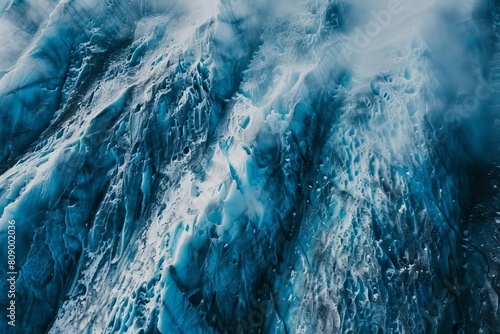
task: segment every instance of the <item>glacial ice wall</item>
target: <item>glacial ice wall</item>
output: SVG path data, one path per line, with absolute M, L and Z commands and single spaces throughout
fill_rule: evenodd
M 375 0 L 280 0 L 100 1 L 14 0 L 0 2 L 0 310 L 7 308 L 7 221 L 16 220 L 16 329 L 11 328 L 2 313 L 0 333 L 494 333 L 500 330 L 500 228 L 499 181 L 500 1 Z

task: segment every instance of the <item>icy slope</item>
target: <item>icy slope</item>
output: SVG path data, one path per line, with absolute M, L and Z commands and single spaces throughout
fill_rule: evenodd
M 14 1 L 0 5 L 0 98 L 0 283 L 0 310 L 7 308 L 7 220 L 16 220 L 17 308 L 15 332 L 2 315 L 0 332 L 31 333 L 472 333 L 496 333 L 500 327 L 499 295 L 500 235 L 498 193 L 499 172 L 500 4 L 493 1 L 321 1 L 199 1 L 66 1 Z

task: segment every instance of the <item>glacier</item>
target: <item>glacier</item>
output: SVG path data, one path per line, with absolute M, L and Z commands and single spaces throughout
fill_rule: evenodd
M 252 0 L 1 0 L 0 11 L 0 333 L 393 333 L 500 333 L 500 93 L 500 0 L 431 0 Z M 7 322 L 9 280 L 11 271 L 15 271 L 16 327 Z M 15 221 L 15 270 L 7 268 L 9 221 Z

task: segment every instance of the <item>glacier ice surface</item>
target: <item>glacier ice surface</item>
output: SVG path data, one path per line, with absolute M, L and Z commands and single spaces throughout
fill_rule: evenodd
M 2 313 L 0 333 L 479 333 L 497 333 L 500 329 L 499 299 L 500 239 L 499 173 L 500 7 L 499 1 L 375 0 L 243 1 L 239 0 L 101 1 L 12 0 L 0 2 L 0 310 L 8 307 L 7 221 L 16 221 L 16 328 L 11 327 Z

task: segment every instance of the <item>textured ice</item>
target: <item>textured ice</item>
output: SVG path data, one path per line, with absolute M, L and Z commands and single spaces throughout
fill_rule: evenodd
M 499 177 L 500 5 L 499 1 L 321 0 L 191 0 L 187 1 L 95 0 L 0 0 L 0 310 L 7 309 L 7 220 L 16 220 L 17 303 L 16 328 L 11 328 L 1 314 L 0 333 L 497 333 L 500 329 L 500 226 Z

